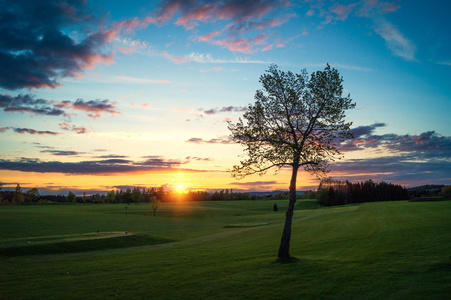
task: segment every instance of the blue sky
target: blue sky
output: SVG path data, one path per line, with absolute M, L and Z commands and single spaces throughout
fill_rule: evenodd
M 125 186 L 183 186 L 187 189 L 211 189 L 226 188 L 249 190 L 288 189 L 289 172 L 282 171 L 279 175 L 252 176 L 236 182 L 226 170 L 238 163 L 242 148 L 229 142 L 227 121 L 237 121 L 260 87 L 258 80 L 272 62 L 282 70 L 300 72 L 305 67 L 309 73 L 324 68 L 327 63 L 339 70 L 344 79 L 344 89 L 357 104 L 357 108 L 348 113 L 348 120 L 353 121 L 354 139 L 342 145 L 346 159 L 331 165 L 330 175 L 338 179 L 388 181 L 410 186 L 426 184 L 451 184 L 451 127 L 449 119 L 451 108 L 451 51 L 449 1 L 380 1 L 376 0 L 336 1 L 317 0 L 295 1 L 175 1 L 0 1 L 0 144 L 0 179 L 6 188 L 12 188 L 19 182 L 25 189 L 35 187 L 47 193 L 65 193 L 69 191 L 102 191 Z M 298 183 L 300 189 L 315 188 L 319 181 L 314 177 L 302 172 Z

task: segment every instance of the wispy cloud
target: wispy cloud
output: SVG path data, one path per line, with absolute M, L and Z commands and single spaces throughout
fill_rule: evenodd
M 185 142 L 197 144 L 235 144 L 231 139 L 230 137 L 226 136 L 220 136 L 222 137 L 213 138 L 209 140 L 207 140 L 200 138 L 191 138 L 185 141 Z
M 202 111 L 208 115 L 212 115 L 225 112 L 245 112 L 249 109 L 246 107 L 242 107 L 230 106 L 226 106 L 228 107 L 217 108 L 213 108 L 205 110 L 199 110 Z
M 389 22 L 384 19 L 380 18 L 375 20 L 375 32 L 381 36 L 385 40 L 387 47 L 394 55 L 402 58 L 409 61 L 416 61 L 415 55 L 416 49 L 415 45 L 408 39 L 393 25 Z
M 267 43 L 268 37 L 266 33 L 269 29 L 283 25 L 296 15 L 289 12 L 289 1 L 283 0 L 268 0 L 242 1 L 232 0 L 204 2 L 176 0 L 161 1 L 158 7 L 148 16 L 144 18 L 133 18 L 114 23 L 110 28 L 116 35 L 133 33 L 135 29 L 145 28 L 151 24 L 161 25 L 172 21 L 176 25 L 181 26 L 197 35 L 197 41 L 206 42 L 224 47 L 232 51 L 247 53 L 252 53 L 256 51 L 269 50 Z M 220 21 L 223 25 L 221 30 L 198 35 L 199 23 L 211 23 Z M 134 52 L 141 44 L 118 48 L 125 53 Z M 177 63 L 184 63 L 183 57 L 171 57 L 166 57 Z M 165 55 L 162 51 L 159 55 Z
M 395 55 L 409 61 L 416 61 L 415 55 L 416 47 L 411 40 L 404 36 L 399 29 L 385 18 L 386 14 L 395 12 L 401 8 L 397 1 L 391 2 L 382 2 L 378 0 L 365 0 L 347 5 L 339 4 L 334 1 L 320 0 L 307 0 L 310 5 L 310 9 L 307 14 L 309 16 L 317 16 L 323 19 L 321 27 L 336 21 L 346 21 L 350 15 L 372 19 L 373 24 L 373 28 L 376 33 L 383 38 L 388 49 Z
M 71 125 L 65 122 L 64 123 L 60 123 L 58 124 L 60 128 L 61 129 L 69 131 L 73 131 L 77 133 L 78 134 L 85 134 L 89 132 L 89 130 L 85 127 L 78 127 L 74 125 Z

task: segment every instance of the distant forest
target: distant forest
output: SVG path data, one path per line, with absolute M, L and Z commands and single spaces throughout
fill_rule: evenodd
M 221 201 L 244 200 L 289 200 L 289 192 L 278 192 L 266 194 L 247 192 L 237 192 L 227 189 L 212 192 L 200 191 L 190 191 L 186 193 L 178 193 L 166 190 L 162 187 L 156 188 L 133 188 L 113 190 L 105 194 L 98 193 L 90 195 L 77 196 L 71 192 L 67 195 L 40 195 L 38 190 L 34 188 L 24 193 L 18 184 L 15 191 L 0 191 L 0 204 L 26 204 L 49 203 L 114 203 L 137 204 L 143 202 L 151 202 L 152 196 L 163 202 L 186 201 Z M 297 195 L 297 199 L 318 199 L 318 203 L 323 206 L 341 205 L 345 204 L 382 201 L 407 200 L 417 198 L 439 196 L 442 192 L 444 185 L 426 185 L 407 189 L 399 185 L 384 182 L 376 183 L 371 180 L 359 183 L 351 183 L 347 181 L 341 181 L 328 179 L 321 181 L 317 191 L 308 191 Z

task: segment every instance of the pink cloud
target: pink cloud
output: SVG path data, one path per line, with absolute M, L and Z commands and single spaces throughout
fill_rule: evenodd
M 263 47 L 261 51 L 263 52 L 266 51 L 271 50 L 273 48 L 273 44 L 268 44 L 270 45 L 266 45 L 264 48 Z
M 338 20 L 345 21 L 354 8 L 357 4 L 352 4 L 345 6 L 346 5 L 341 5 L 339 4 L 331 11 L 337 15 L 336 19 Z
M 215 31 L 213 31 L 209 33 L 199 37 L 198 38 L 199 41 L 204 41 L 209 42 L 211 41 L 213 37 L 217 37 L 217 36 L 221 35 L 221 32 Z

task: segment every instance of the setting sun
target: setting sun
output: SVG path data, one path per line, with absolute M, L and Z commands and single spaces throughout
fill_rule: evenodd
M 185 190 L 185 188 L 183 184 L 180 183 L 176 185 L 176 192 L 181 193 L 183 193 Z

